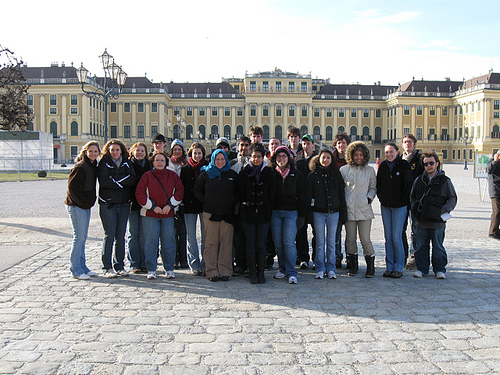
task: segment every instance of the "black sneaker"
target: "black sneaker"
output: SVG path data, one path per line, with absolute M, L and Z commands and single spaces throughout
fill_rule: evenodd
M 213 282 L 217 282 L 221 279 L 217 276 L 213 276 L 208 279 Z
M 237 266 L 233 268 L 232 276 L 239 276 L 244 272 L 242 268 Z
M 226 282 L 230 280 L 230 276 L 225 275 L 225 276 L 220 277 L 220 279 L 221 281 Z
M 308 269 L 308 262 L 303 261 L 303 262 L 300 263 L 300 269 Z

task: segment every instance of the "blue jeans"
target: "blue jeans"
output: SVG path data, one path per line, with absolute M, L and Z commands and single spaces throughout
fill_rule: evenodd
M 147 217 L 147 216 L 142 218 L 143 228 L 145 235 L 145 252 L 146 266 L 149 271 L 156 271 L 157 267 L 157 258 L 159 241 L 161 244 L 160 252 L 162 259 L 163 266 L 166 271 L 173 271 L 174 267 L 176 251 L 174 217 L 162 218 Z
M 204 268 L 204 263 L 203 258 L 205 238 L 205 233 L 202 213 L 196 214 L 189 213 L 185 213 L 184 216 L 185 224 L 187 235 L 187 256 L 188 264 L 191 270 L 194 271 L 198 270 L 200 268 Z M 201 226 L 201 255 L 199 250 L 197 238 L 197 220 L 199 219 Z
M 104 231 L 104 236 L 102 250 L 102 258 L 103 270 L 113 269 L 116 271 L 124 270 L 125 246 L 125 237 L 128 219 L 130 208 L 130 204 L 116 204 L 109 208 L 109 206 L 105 204 L 99 204 L 99 213 Z M 114 246 L 114 257 L 113 254 L 113 244 Z
M 445 229 L 430 229 L 418 227 L 417 238 L 417 249 L 415 253 L 416 268 L 424 274 L 429 274 L 430 256 L 429 258 L 430 248 L 430 243 L 432 240 L 432 264 L 434 273 L 441 272 L 446 273 L 447 258 L 447 254 L 443 245 L 445 234 Z
M 142 225 L 142 218 L 140 214 L 140 210 L 135 210 L 130 212 L 128 222 L 129 227 L 128 246 L 128 259 L 130 263 L 130 269 L 139 269 L 146 266 L 145 263 L 145 240 L 144 233 Z
M 335 271 L 336 249 L 335 242 L 336 244 L 336 235 L 338 228 L 339 212 L 327 213 L 313 212 L 313 220 L 316 236 L 316 255 L 314 260 L 316 272 L 324 272 Z
M 385 239 L 386 261 L 386 269 L 389 271 L 394 271 L 403 272 L 405 257 L 402 235 L 407 210 L 407 206 L 396 208 L 381 206 L 381 213 L 383 222 Z
M 82 209 L 74 205 L 66 205 L 66 209 L 70 218 L 73 230 L 73 239 L 71 248 L 70 263 L 70 270 L 73 276 L 76 277 L 82 274 L 86 274 L 91 270 L 86 266 L 85 253 L 85 247 L 91 214 L 91 209 Z
M 296 277 L 298 273 L 295 269 L 296 260 L 297 256 L 297 252 L 295 240 L 297 231 L 297 223 L 298 211 L 273 210 L 271 221 L 271 227 L 273 239 L 275 246 L 275 250 L 278 257 L 278 262 L 280 271 L 289 277 L 294 276 Z

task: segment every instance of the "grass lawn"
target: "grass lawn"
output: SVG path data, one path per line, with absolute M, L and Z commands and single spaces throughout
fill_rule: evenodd
M 66 172 L 52 172 L 50 176 L 48 171 L 47 173 L 47 177 L 38 177 L 38 172 L 22 172 L 20 175 L 16 172 L 4 172 L 0 173 L 0 182 L 24 181 L 41 180 L 53 180 L 68 179 L 70 171 Z

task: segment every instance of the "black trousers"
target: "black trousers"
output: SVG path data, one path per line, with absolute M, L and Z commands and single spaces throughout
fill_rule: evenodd
M 492 204 L 492 211 L 490 227 L 489 231 L 489 235 L 500 237 L 500 227 L 499 229 L 500 221 L 500 198 L 491 198 Z

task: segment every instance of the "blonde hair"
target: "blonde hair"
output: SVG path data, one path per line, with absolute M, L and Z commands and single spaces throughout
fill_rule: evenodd
M 75 162 L 78 162 L 83 159 L 86 154 L 88 150 L 91 146 L 96 146 L 98 149 L 99 153 L 101 153 L 101 151 L 99 143 L 96 141 L 88 141 L 81 149 L 79 155 L 75 158 Z
M 142 142 L 138 142 L 131 146 L 130 150 L 130 154 L 129 158 L 133 158 L 131 157 L 135 155 L 134 154 L 138 147 L 144 147 L 145 153 L 146 153 L 145 158 L 149 160 L 148 149 L 146 145 Z

